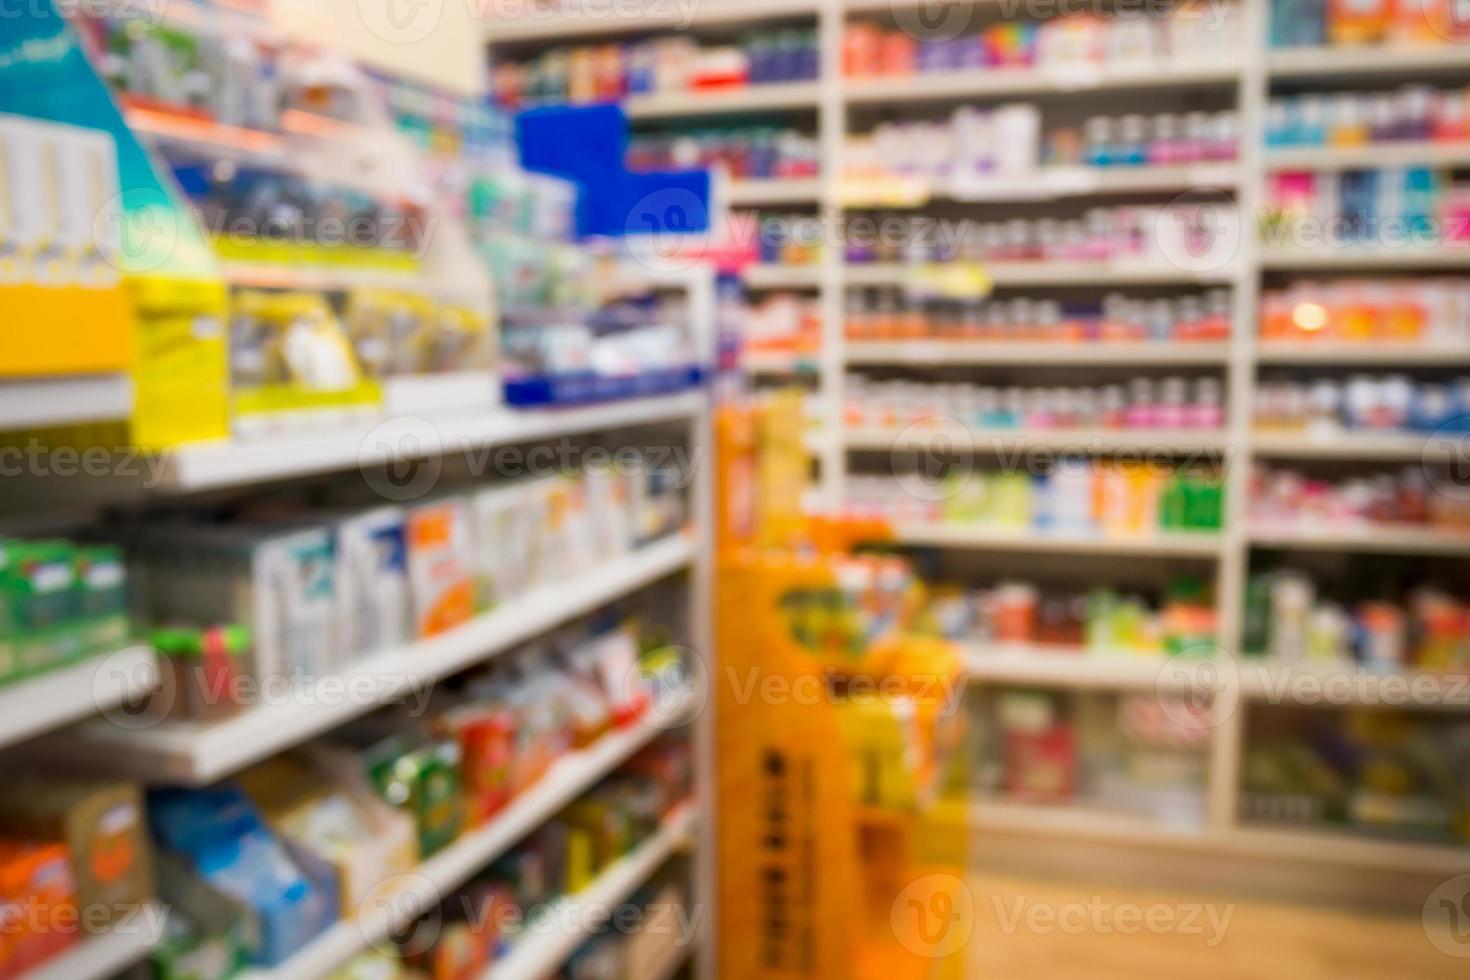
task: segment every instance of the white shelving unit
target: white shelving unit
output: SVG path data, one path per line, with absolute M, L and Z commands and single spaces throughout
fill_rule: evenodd
M 378 945 L 458 888 L 667 730 L 666 726 L 642 723 L 606 735 L 594 745 L 558 761 L 536 786 L 521 795 L 485 825 L 472 830 L 420 865 L 413 874 L 401 878 L 396 889 L 372 897 L 357 920 L 340 922 L 275 969 L 249 971 L 242 980 L 316 980 L 331 973 L 360 952 Z
M 150 904 L 127 914 L 108 931 L 79 938 L 72 948 L 35 969 L 21 975 L 23 980 L 106 980 L 142 961 L 162 939 L 167 910 L 157 904 Z
M 821 47 L 822 75 L 815 92 L 785 106 L 794 118 L 807 119 L 815 108 L 823 174 L 817 187 L 739 187 L 729 197 L 742 206 L 814 204 L 833 226 L 845 211 L 899 211 L 942 205 L 946 214 L 1003 201 L 1009 208 L 1060 201 L 1080 212 L 1089 196 L 1165 195 L 1200 185 L 1233 194 L 1248 229 L 1262 208 L 1268 172 L 1285 169 L 1331 170 L 1404 164 L 1470 166 L 1470 146 L 1396 144 L 1358 149 L 1269 150 L 1263 145 L 1265 110 L 1273 83 L 1349 89 L 1425 80 L 1470 81 L 1470 59 L 1461 46 L 1268 50 L 1268 0 L 1243 0 L 1245 45 L 1229 64 L 1161 65 L 1135 71 L 1048 72 L 979 70 L 868 79 L 843 77 L 843 31 L 850 21 L 942 13 L 931 0 L 820 0 L 781 7 L 780 17 L 815 20 Z M 819 436 L 807 440 L 821 463 L 822 498 L 839 503 L 844 497 L 851 452 L 890 452 L 903 430 L 848 429 L 844 424 L 845 373 L 852 367 L 938 368 L 1200 368 L 1224 373 L 1229 407 L 1228 427 L 1216 438 L 1193 433 L 1104 433 L 1094 451 L 1137 447 L 1217 452 L 1228 464 L 1226 526 L 1219 535 L 1153 535 L 1139 539 L 1044 534 L 965 526 L 902 525 L 894 529 L 897 542 L 925 548 L 1004 552 L 1023 575 L 1027 556 L 1087 555 L 1210 562 L 1215 571 L 1223 647 L 1238 648 L 1253 547 L 1324 551 L 1470 556 L 1459 537 L 1409 528 L 1338 531 L 1258 529 L 1247 525 L 1248 474 L 1251 460 L 1334 460 L 1395 465 L 1449 460 L 1449 447 L 1416 435 L 1309 435 L 1256 432 L 1250 412 L 1261 367 L 1411 368 L 1470 365 L 1470 350 L 1406 346 L 1274 345 L 1257 342 L 1257 313 L 1263 276 L 1318 276 L 1470 269 L 1470 249 L 1304 249 L 1247 235 L 1226 267 L 1202 273 L 1173 267 L 1117 263 L 991 263 L 984 269 L 996 288 L 1045 292 L 1228 286 L 1236 297 L 1232 336 L 1226 344 L 1057 346 L 921 341 L 848 341 L 842 324 L 848 287 L 910 286 L 930 275 L 928 267 L 899 264 L 847 264 L 836 246 L 810 267 L 754 266 L 745 272 L 751 290 L 815 290 L 824 316 L 816 398 L 824 414 Z M 966 102 L 1037 99 L 1044 115 L 1082 93 L 1104 116 L 1148 110 L 1139 97 L 1154 92 L 1230 99 L 1241 122 L 1240 154 L 1232 166 L 1043 172 L 1021 186 L 936 187 L 912 180 L 901 188 L 852 186 L 842 179 L 846 135 L 877 112 L 938 112 Z M 1464 852 L 1343 835 L 1266 831 L 1241 823 L 1239 786 L 1245 741 L 1245 710 L 1222 713 L 1210 739 L 1204 827 L 1186 834 L 1150 820 L 1088 810 L 979 805 L 976 820 L 982 831 L 1066 840 L 1108 840 L 1150 851 L 1212 851 L 1230 855 L 1269 879 L 1277 861 L 1309 859 L 1327 868 L 1426 874 L 1466 868 Z M 1061 659 L 1049 650 L 970 651 L 969 664 L 977 682 L 1143 691 L 1156 689 L 1159 665 L 1124 656 Z M 981 433 L 980 446 L 1072 448 L 1086 441 L 1078 433 Z M 550 18 L 514 37 L 547 48 L 595 34 Z M 721 24 L 757 29 L 774 17 L 766 3 L 755 3 L 742 14 L 721 5 Z M 948 5 L 983 22 L 1005 13 L 985 0 L 953 0 Z M 1246 701 L 1255 702 L 1265 680 L 1247 670 L 1236 689 Z M 950 444 L 974 454 L 977 438 L 966 432 Z M 755 88 L 744 91 L 763 112 L 776 109 Z M 922 428 L 904 436 L 909 445 L 932 446 Z M 758 362 L 755 372 L 784 374 L 785 364 Z M 663 100 L 675 108 L 695 103 L 692 97 Z M 1328 664 L 1323 670 L 1344 676 L 1348 668 Z M 635 126 L 647 111 L 634 103 Z M 491 27 L 489 44 L 505 39 Z
M 366 714 L 389 702 L 406 698 L 435 681 L 463 671 L 672 574 L 692 567 L 697 541 L 691 535 L 677 535 L 566 580 L 541 586 L 500 608 L 440 636 L 375 655 L 280 702 L 247 709 L 236 717 L 209 724 L 164 723 L 129 729 L 103 719 L 50 737 L 41 749 L 62 758 L 82 761 L 104 755 L 113 760 L 114 771 L 140 780 L 204 786 Z
M 99 656 L 0 688 L 0 749 L 52 730 L 139 700 L 158 683 L 158 671 L 154 651 L 146 646 L 134 646 L 106 655 Z
M 1229 345 L 1213 343 L 1172 344 L 1162 343 L 1117 343 L 1066 346 L 1049 343 L 1031 343 L 988 341 L 853 341 L 845 345 L 847 364 L 857 366 L 1033 366 L 1056 365 L 1187 366 L 1225 366 L 1229 360 Z
M 290 436 L 184 447 L 164 456 L 156 480 L 139 489 L 156 496 L 218 494 L 404 460 L 436 461 L 460 452 L 605 433 L 635 447 L 646 438 L 687 438 L 696 469 L 689 490 L 689 527 L 568 579 L 538 588 L 446 634 L 380 653 L 285 697 L 212 724 L 158 723 L 150 716 L 112 711 L 155 686 L 159 672 L 153 650 L 139 646 L 0 689 L 0 747 L 31 739 L 24 751 L 33 759 L 107 763 L 106 772 L 150 783 L 207 785 L 464 670 L 672 576 L 685 575 L 687 642 L 697 656 L 708 656 L 711 572 L 709 444 L 712 426 L 705 392 L 693 392 L 568 410 L 523 412 L 506 409 L 428 419 L 389 419 L 380 424 Z M 661 734 L 687 731 L 697 758 L 696 800 L 651 842 L 608 872 L 611 883 L 630 892 L 675 850 L 690 845 L 698 856 L 693 899 L 709 907 L 708 831 L 695 832 L 692 814 L 708 809 L 712 731 L 707 713 L 661 705 L 658 713 L 558 762 L 544 778 L 487 825 L 471 831 L 417 868 L 396 905 L 340 922 L 277 970 L 254 975 L 319 980 L 405 922 L 401 909 L 423 911 L 425 901 L 467 881 Z M 147 955 L 161 934 L 130 922 L 92 938 L 27 977 L 103 980 Z M 645 288 L 686 290 L 701 362 L 711 363 L 713 350 L 714 277 L 703 270 L 677 273 L 643 270 Z M 46 398 L 15 401 L 32 409 L 30 416 L 10 416 L 28 424 L 62 422 Z M 90 389 L 73 388 L 59 400 L 90 398 Z M 0 389 L 0 408 L 11 409 L 8 393 Z M 538 941 L 520 953 L 547 953 Z M 113 410 L 100 396 L 90 404 Z M 129 403 L 117 404 L 118 415 L 126 416 Z M 692 952 L 706 948 L 702 932 Z
M 427 459 L 490 447 L 631 428 L 650 424 L 687 422 L 703 411 L 703 395 L 689 393 L 556 411 L 513 411 L 508 409 L 432 419 L 391 419 L 371 425 L 270 439 L 234 440 L 213 444 L 195 444 L 172 451 L 164 458 L 156 489 L 167 493 L 193 493 L 259 484 L 413 459 Z
M 87 375 L 49 378 L 19 379 L 0 377 L 0 433 L 57 426 L 122 419 L 130 415 L 133 401 L 133 387 L 131 379 L 123 375 Z

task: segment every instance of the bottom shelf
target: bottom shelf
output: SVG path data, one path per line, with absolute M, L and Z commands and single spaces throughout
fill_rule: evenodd
M 691 845 L 699 814 L 696 806 L 686 805 L 668 818 L 656 834 L 606 870 L 586 889 L 557 903 L 547 912 L 551 921 L 574 927 L 525 937 L 517 943 L 510 955 L 493 965 L 483 976 L 483 980 L 541 980 L 555 972 L 608 916 L 610 910 L 624 902 L 672 856 Z
M 22 976 L 22 980 L 104 980 L 143 960 L 162 938 L 168 913 L 163 906 L 150 903 L 127 915 L 107 932 L 87 937 L 68 950 Z
M 666 731 L 664 725 L 642 722 L 609 734 L 587 748 L 558 761 L 544 777 L 483 826 L 471 830 L 418 867 L 414 873 L 399 877 L 401 890 L 383 895 L 355 919 L 340 921 L 279 966 L 270 970 L 253 970 L 246 974 L 246 980 L 309 980 L 326 975 L 359 952 L 381 942 L 413 920 L 409 913 L 433 906 L 445 894 L 457 888 Z
M 1470 849 L 1446 844 L 1417 843 L 1364 837 L 1347 830 L 1238 827 L 1227 830 L 1189 829 L 1140 816 L 1081 805 L 1041 805 L 985 800 L 972 800 L 967 809 L 967 821 L 974 830 L 1031 835 L 1043 834 L 1075 839 L 1203 851 L 1244 858 L 1302 862 L 1418 874 L 1438 874 L 1470 869 Z

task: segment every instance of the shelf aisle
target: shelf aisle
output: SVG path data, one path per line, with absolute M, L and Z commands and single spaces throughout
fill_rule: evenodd
M 304 692 L 287 692 L 287 697 L 213 724 L 158 724 L 133 730 L 102 720 L 47 739 L 43 747 L 60 758 L 88 759 L 104 753 L 113 760 L 114 772 L 149 782 L 172 781 L 203 786 L 361 716 L 436 681 L 486 661 L 549 630 L 692 565 L 696 557 L 696 537 L 680 533 L 564 581 L 535 588 L 527 594 L 448 633 L 376 655 L 333 677 L 323 677 Z
M 657 834 L 604 872 L 586 889 L 557 903 L 547 914 L 559 922 L 575 921 L 577 928 L 567 931 L 540 933 L 518 943 L 506 958 L 492 966 L 483 976 L 483 980 L 541 980 L 553 974 L 607 916 L 612 909 L 624 902 L 672 856 L 691 845 L 700 815 L 698 807 L 688 805 L 671 816 Z
M 372 897 L 354 920 L 342 920 L 282 965 L 271 970 L 250 970 L 241 980 L 317 980 L 362 951 L 378 945 L 454 891 L 673 726 L 643 722 L 609 734 L 590 747 L 558 761 L 544 777 L 483 826 L 472 829 L 402 879 L 397 889 Z M 662 716 L 666 721 L 688 716 L 675 711 Z

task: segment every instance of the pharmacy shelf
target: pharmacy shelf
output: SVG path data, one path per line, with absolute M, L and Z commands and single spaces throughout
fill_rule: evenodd
M 1213 453 L 1223 451 L 1229 443 L 1224 431 L 1161 430 L 1155 429 L 1127 430 L 1083 429 L 1069 430 L 1020 430 L 972 428 L 960 425 L 934 424 L 903 427 L 853 427 L 845 431 L 847 449 L 857 451 L 943 450 L 951 447 L 998 453 L 1029 449 L 1042 449 L 1071 453 L 1101 453 L 1127 451 L 1165 453 Z
M 143 960 L 161 940 L 168 913 L 163 906 L 151 903 L 125 915 L 107 931 L 80 939 L 73 947 L 30 971 L 20 974 L 20 980 L 109 980 Z
M 636 3 L 618 4 L 563 5 L 562 9 L 538 9 L 532 4 L 522 5 L 522 12 L 515 18 L 488 18 L 485 28 L 487 44 L 499 44 L 541 41 L 561 43 L 583 38 L 710 27 L 729 26 L 815 16 L 819 5 L 818 0 L 704 0 L 694 3 L 676 3 L 647 0 L 645 9 L 639 10 Z
M 904 523 L 894 528 L 894 541 L 903 545 L 961 550 L 985 550 L 1027 552 L 1214 559 L 1219 557 L 1223 544 L 1223 537 L 1217 534 L 1176 532 L 1129 535 L 1072 534 L 974 524 L 950 523 Z
M 789 376 L 819 373 L 820 363 L 817 355 L 798 355 L 782 353 L 752 352 L 743 352 L 740 359 L 742 369 L 751 374 L 765 376 Z
M 133 403 L 133 386 L 129 376 L 109 374 L 42 378 L 0 378 L 0 433 L 92 422 L 117 420 L 129 417 Z
M 1351 866 L 1374 872 L 1409 873 L 1443 878 L 1464 871 L 1470 864 L 1465 848 L 1439 844 L 1406 842 L 1373 838 L 1347 829 L 1275 830 L 1247 826 L 1225 833 L 1209 835 L 1212 847 L 1218 847 L 1221 853 L 1283 861 L 1306 862 L 1334 866 Z
M 574 928 L 525 937 L 514 945 L 509 955 L 489 968 L 483 975 L 483 980 L 542 980 L 555 974 L 561 966 L 593 933 L 616 907 L 625 902 L 671 858 L 692 845 L 700 813 L 696 807 L 687 805 L 666 820 L 664 826 L 651 838 L 602 873 L 585 889 L 556 903 L 547 913 L 554 921 L 574 923 Z
M 207 724 L 158 724 L 133 730 L 102 719 L 46 739 L 45 750 L 59 757 L 81 761 L 108 758 L 110 771 L 146 781 L 206 785 L 377 709 L 382 704 L 405 698 L 442 678 L 461 672 L 693 564 L 697 540 L 689 534 L 678 534 L 575 576 L 533 589 L 524 596 L 447 633 L 378 654 L 342 672 L 229 719 Z
M 731 182 L 727 196 L 728 203 L 733 206 L 773 205 L 778 204 L 815 204 L 821 200 L 822 184 L 820 178 L 773 178 L 769 179 L 738 179 Z
M 1467 857 L 1464 848 L 1383 840 L 1345 831 L 1321 830 L 1275 830 L 1244 828 L 1214 831 L 1171 824 L 1164 821 L 1083 804 L 1032 805 L 978 799 L 970 803 L 967 809 L 971 829 L 989 832 L 1057 837 L 1193 851 L 1207 851 L 1220 855 L 1433 875 L 1445 875 L 1466 867 Z
M 845 346 L 847 361 L 850 365 L 989 366 L 1115 365 L 1120 366 L 1213 366 L 1227 364 L 1230 354 L 1228 344 L 1197 342 L 1112 343 L 971 341 L 963 340 L 902 340 L 898 341 L 848 341 Z
M 1140 844 L 1194 848 L 1204 845 L 1204 834 L 1197 828 L 1175 826 L 1147 817 L 1085 804 L 1034 805 L 984 799 L 971 801 L 968 811 L 971 828 L 983 831 L 1023 834 L 1055 835 L 1126 844 Z
M 1366 75 L 1409 75 L 1420 77 L 1443 74 L 1470 75 L 1470 62 L 1462 44 L 1446 43 L 1429 45 L 1308 46 L 1276 49 L 1267 52 L 1267 68 L 1273 80 L 1326 78 L 1334 81 L 1358 79 Z
M 1360 706 L 1463 712 L 1470 708 L 1470 674 L 1445 674 L 1414 670 L 1390 672 L 1370 672 L 1350 661 L 1301 661 L 1287 664 L 1246 660 L 1236 664 L 1234 673 L 1238 696 L 1247 701 L 1332 708 Z M 1221 672 L 1215 680 L 1230 676 L 1230 672 Z
M 745 266 L 742 275 L 745 284 L 749 289 L 764 290 L 793 290 L 818 288 L 821 284 L 821 269 L 816 263 L 796 265 L 765 263 L 758 263 Z
M 1089 690 L 1130 690 L 1153 691 L 1189 689 L 1194 675 L 1208 669 L 1206 659 L 1187 661 L 1143 653 L 1099 653 L 1081 648 L 1030 644 L 969 643 L 964 645 L 966 674 L 972 679 L 987 684 L 1037 686 Z
M 1332 434 L 1314 435 L 1303 433 L 1258 433 L 1252 436 L 1251 447 L 1256 455 L 1279 458 L 1378 461 L 1392 462 L 1448 461 L 1452 455 L 1446 446 L 1438 444 L 1425 434 L 1341 432 Z
M 1304 342 L 1270 341 L 1259 344 L 1255 353 L 1258 363 L 1277 365 L 1406 366 L 1429 366 L 1470 365 L 1470 343 L 1456 345 L 1421 342 L 1396 343 L 1372 341 L 1352 342 L 1310 341 Z
M 1470 530 L 1409 525 L 1382 525 L 1370 524 L 1353 527 L 1318 526 L 1308 523 L 1275 526 L 1256 523 L 1249 528 L 1250 543 L 1256 547 L 1319 551 L 1421 555 L 1461 555 L 1470 558 Z
M 820 84 L 815 82 L 788 82 L 751 85 L 736 88 L 630 96 L 622 104 L 629 118 L 635 120 L 749 114 L 777 111 L 816 111 L 820 97 Z
M 159 678 L 155 654 L 149 646 L 134 646 L 109 655 L 99 656 L 0 688 L 0 746 L 10 745 L 141 699 L 157 684 Z
M 357 918 L 339 922 L 278 967 L 248 972 L 241 980 L 319 980 L 362 951 L 379 945 L 464 884 L 664 733 L 671 726 L 644 722 L 607 734 L 592 745 L 560 760 L 532 787 L 518 796 L 487 823 L 468 831 L 410 873 L 398 877 L 398 888 L 376 895 L 359 910 Z
M 508 445 L 599 431 L 678 421 L 694 417 L 703 409 L 704 397 L 699 391 L 684 394 L 608 403 L 566 410 L 524 411 L 501 410 L 429 419 L 386 420 L 373 426 L 357 426 L 313 434 L 195 444 L 174 449 L 167 455 L 157 489 L 167 493 L 188 493 L 291 479 L 416 458 L 420 459 L 494 445 Z
M 1429 247 L 1406 244 L 1402 246 L 1374 247 L 1341 246 L 1303 247 L 1266 245 L 1261 248 L 1261 264 L 1264 269 L 1280 271 L 1362 271 L 1408 269 L 1470 269 L 1470 245 Z
M 1010 174 L 1003 176 L 978 176 L 962 181 L 951 179 L 935 182 L 923 178 L 890 176 L 842 181 L 839 188 L 844 205 L 853 210 L 922 208 L 936 201 L 967 203 L 1015 203 L 1048 201 L 1080 197 L 1179 192 L 1208 188 L 1233 188 L 1239 184 L 1239 171 L 1233 164 L 1203 163 L 1191 165 L 1105 168 L 1080 166 L 1044 168 L 1029 174 Z
M 1329 171 L 1394 167 L 1457 167 L 1470 166 L 1470 142 L 1403 141 L 1348 147 L 1295 148 L 1270 150 L 1264 154 L 1264 165 L 1268 171 Z
M 278 134 L 221 124 L 211 120 L 186 116 L 179 113 L 129 106 L 126 111 L 127 125 L 135 132 L 159 141 L 181 144 L 208 153 L 211 159 L 227 155 L 262 163 L 286 165 L 288 160 L 285 138 Z
M 1169 87 L 1181 89 L 1223 87 L 1235 84 L 1240 76 L 1238 64 L 1144 65 L 1128 68 L 1081 66 L 1069 69 L 996 68 L 845 79 L 844 92 L 850 105 L 888 105 L 914 102 L 980 99 L 1008 96 L 1062 94 L 1086 91 L 1123 91 Z
M 960 184 L 951 183 L 935 190 L 934 199 L 964 202 L 1006 202 L 1054 200 L 1077 197 L 1180 192 L 1210 188 L 1234 188 L 1239 182 L 1239 170 L 1231 163 L 1200 163 L 1185 165 L 1125 167 L 1052 167 L 1043 169 L 1032 177 L 979 179 Z
M 979 266 L 997 287 L 1066 286 L 1093 286 L 1107 288 L 1125 285 L 1163 285 L 1222 284 L 1231 281 L 1235 270 L 1229 266 L 1207 271 L 1195 271 L 1168 264 L 1089 262 L 1039 262 L 1000 262 L 984 263 Z M 849 264 L 846 268 L 846 282 L 852 286 L 921 286 L 926 275 L 943 265 L 915 265 L 900 263 Z

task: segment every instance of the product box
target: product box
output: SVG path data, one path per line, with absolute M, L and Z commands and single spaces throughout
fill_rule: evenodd
M 14 778 L 0 797 L 0 830 L 8 834 L 64 842 L 71 856 L 77 898 L 89 922 L 114 922 L 154 897 L 154 884 L 150 849 L 145 830 L 142 798 L 138 787 L 130 783 L 102 781 L 70 776 L 36 773 Z
M 536 503 L 542 499 L 531 492 L 532 483 L 514 482 L 479 491 L 470 499 L 474 530 L 478 606 L 483 609 L 493 608 L 522 594 L 538 581 L 536 542 L 543 511 Z
M 406 736 L 393 736 L 368 748 L 362 759 L 369 779 L 381 797 L 412 816 L 417 827 L 420 854 L 424 857 L 432 855 L 457 838 L 464 826 L 464 803 L 461 786 L 459 747 L 454 742 L 436 741 L 417 746 Z
M 355 659 L 404 644 L 411 639 L 405 515 L 400 508 L 386 507 L 344 519 L 336 524 L 336 578 L 340 648 L 346 658 Z
M 149 612 L 158 621 L 237 623 L 247 628 L 255 640 L 250 672 L 258 679 L 299 674 L 308 678 L 321 677 L 340 663 L 334 538 L 330 529 L 239 525 L 227 527 L 180 524 L 150 530 L 139 542 L 138 553 L 145 556 Z
M 354 757 L 346 751 L 315 744 L 252 768 L 241 776 L 241 784 L 271 825 L 299 850 L 310 853 L 335 869 L 344 918 L 357 915 L 364 909 L 377 885 L 394 876 L 411 872 L 417 864 L 418 844 L 413 820 L 384 801 L 368 783 Z
M 158 790 L 149 793 L 149 823 L 160 846 L 181 861 L 196 878 L 234 905 L 243 922 L 249 958 L 255 965 L 270 968 L 283 962 L 335 922 L 340 911 L 336 882 L 329 867 L 281 841 L 271 832 L 250 800 L 237 786 L 226 784 L 200 790 Z
M 411 508 L 407 515 L 408 564 L 415 633 L 417 637 L 431 637 L 468 622 L 475 615 L 475 563 L 472 544 L 470 508 L 463 498 L 453 497 Z
M 196 877 L 180 859 L 164 851 L 155 855 L 159 898 L 169 910 L 164 936 L 153 952 L 151 966 L 156 980 L 225 980 L 236 975 L 245 965 L 247 940 L 245 924 L 235 903 Z
M 102 131 L 56 126 L 55 143 L 57 150 L 55 176 L 59 183 L 59 244 L 63 257 L 63 280 L 68 283 L 88 288 L 113 288 L 119 284 L 122 217 L 116 146 L 112 136 Z
M 65 844 L 20 840 L 0 840 L 0 978 L 19 977 L 72 945 L 78 937 L 75 884 Z
M 39 192 L 42 185 L 42 142 L 39 125 L 21 117 L 0 115 L 0 286 L 34 282 L 39 276 L 38 263 L 45 247 L 46 229 L 44 196 Z

